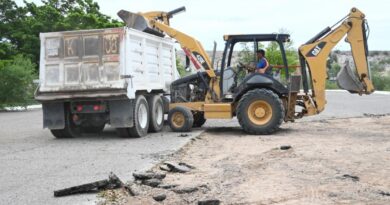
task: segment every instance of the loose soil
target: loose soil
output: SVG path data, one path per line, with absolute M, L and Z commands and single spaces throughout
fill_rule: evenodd
M 191 193 L 178 194 L 168 189 L 153 188 L 135 183 L 133 185 L 140 195 L 134 197 L 127 194 L 122 190 L 112 192 L 107 195 L 115 195 L 115 201 L 124 204 L 197 204 L 199 200 L 210 199 L 218 199 L 223 204 L 370 204 L 390 204 L 390 116 L 370 116 L 363 118 L 338 119 L 309 122 L 285 123 L 281 130 L 275 134 L 266 136 L 245 135 L 239 127 L 208 128 L 204 134 L 196 138 L 166 161 L 183 162 L 197 167 L 186 173 L 174 173 L 161 171 L 158 164 L 152 171 L 168 173 L 162 184 L 176 184 L 180 187 L 195 187 L 199 189 Z M 166 194 L 166 199 L 162 202 L 155 202 L 152 197 L 159 194 Z M 288 144 L 291 149 L 283 149 L 279 148 Z

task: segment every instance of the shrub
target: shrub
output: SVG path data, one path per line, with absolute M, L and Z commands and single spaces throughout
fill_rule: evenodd
M 0 107 L 11 106 L 26 106 L 33 101 L 33 97 L 34 89 L 33 80 L 36 76 L 34 72 L 35 66 L 29 59 L 22 56 L 17 56 L 12 60 L 8 61 L 0 60 Z
M 375 90 L 379 90 L 390 91 L 390 75 L 387 75 L 387 76 L 377 72 L 373 72 L 372 77 L 372 81 L 375 88 Z
M 330 90 L 335 89 L 340 89 L 335 81 L 331 81 L 327 80 L 326 83 L 326 89 L 332 89 Z

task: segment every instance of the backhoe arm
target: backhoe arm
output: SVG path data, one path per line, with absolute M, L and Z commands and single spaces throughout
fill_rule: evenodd
M 191 61 L 197 70 L 203 67 L 203 68 L 207 73 L 210 78 L 214 78 L 216 76 L 210 59 L 208 55 L 199 41 L 192 37 L 169 26 L 169 20 L 173 15 L 186 10 L 182 7 L 169 12 L 155 11 L 151 12 L 139 13 L 136 14 L 128 11 L 122 10 L 118 12 L 118 16 L 125 22 L 128 27 L 143 31 L 157 35 L 163 36 L 165 32 L 165 34 L 178 41 L 184 51 L 186 55 Z
M 299 48 L 300 61 L 301 61 L 304 90 L 305 93 L 304 100 L 307 112 L 306 115 L 314 115 L 323 111 L 326 103 L 325 97 L 326 79 L 327 79 L 326 64 L 327 59 L 331 51 L 338 42 L 346 35 L 347 35 L 346 41 L 350 43 L 351 48 L 356 70 L 352 69 L 348 66 L 343 68 L 338 75 L 338 83 L 339 87 L 348 90 L 352 93 L 369 94 L 373 92 L 374 88 L 370 79 L 367 57 L 368 52 L 367 47 L 367 41 L 365 31 L 365 26 L 366 22 L 364 14 L 354 7 L 349 14 L 349 15 L 344 18 L 339 26 L 333 29 L 328 27 L 308 42 Z M 311 95 L 308 94 L 308 79 L 310 80 L 312 91 Z M 306 64 L 308 69 L 308 73 L 306 73 Z

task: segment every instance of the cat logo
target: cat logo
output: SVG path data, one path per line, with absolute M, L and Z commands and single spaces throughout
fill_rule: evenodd
M 321 42 L 317 45 L 306 54 L 307 57 L 314 57 L 318 56 L 324 47 L 325 47 L 326 43 L 327 42 Z

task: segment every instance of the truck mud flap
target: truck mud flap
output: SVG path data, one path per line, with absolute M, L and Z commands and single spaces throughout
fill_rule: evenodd
M 110 125 L 115 128 L 118 128 L 133 127 L 134 124 L 133 121 L 134 100 L 130 100 L 126 99 L 127 100 L 117 100 L 109 101 L 110 119 Z
M 65 126 L 64 103 L 60 102 L 56 102 L 54 103 L 44 103 L 42 104 L 43 116 L 43 126 L 44 128 L 55 129 L 63 129 Z

